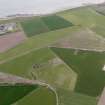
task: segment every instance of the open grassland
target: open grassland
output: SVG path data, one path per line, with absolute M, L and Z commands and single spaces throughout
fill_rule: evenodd
M 31 51 L 39 49 L 44 47 L 49 46 L 52 44 L 57 42 L 57 41 L 62 39 L 63 38 L 68 36 L 72 33 L 77 31 L 78 29 L 79 31 L 79 27 L 73 26 L 75 27 L 71 27 L 60 30 L 52 31 L 53 32 L 44 33 L 44 35 L 41 34 L 37 36 L 32 37 L 28 39 L 20 45 L 19 45 L 16 47 L 12 49 L 7 51 L 8 52 L 2 53 L 0 55 L 0 60 L 2 64 L 2 61 L 5 62 L 12 59 L 13 58 L 18 57 L 22 55 L 24 55 L 31 52 Z
M 5 85 L 0 85 L 0 105 L 12 105 L 10 104 L 14 103 L 22 98 L 34 90 L 35 90 L 39 87 L 36 85 L 23 85 L 19 84 L 21 85 L 17 84 L 13 85 L 3 84 Z
M 37 51 L 34 51 L 30 53 L 15 59 L 7 62 L 3 64 L 0 65 L 0 71 L 13 74 L 24 77 L 32 79 L 36 79 L 46 83 L 50 84 L 54 87 L 62 87 L 66 89 L 73 90 L 74 90 L 76 81 L 77 79 L 77 75 L 62 61 L 55 55 L 54 54 L 51 50 L 47 48 L 44 48 Z
M 38 17 L 34 19 L 28 20 L 21 22 L 22 27 L 27 36 L 30 37 L 41 33 L 48 32 L 54 30 L 61 29 L 62 28 L 66 28 L 72 26 L 73 26 L 73 24 L 66 20 L 60 17 L 55 15 L 51 15 L 51 16 L 42 17 Z
M 75 91 L 81 93 L 92 96 L 99 96 L 101 93 L 104 87 L 105 83 L 105 71 L 103 71 L 103 68 L 105 64 L 105 52 L 99 52 L 85 51 L 72 49 L 56 48 L 52 48 L 53 51 L 62 59 L 69 65 L 72 69 L 73 70 L 78 74 L 78 78 L 77 83 L 75 89 Z
M 55 94 L 50 90 L 48 88 L 40 87 L 40 88 L 32 92 L 19 101 L 17 102 L 15 102 L 17 103 L 13 105 L 57 105 L 56 100 Z
M 62 12 L 58 13 L 58 16 L 60 16 L 67 20 L 71 22 L 75 25 L 77 25 L 85 27 L 89 27 L 90 28 L 98 34 L 101 35 L 105 37 L 105 31 L 102 30 L 105 30 L 105 23 L 104 19 L 105 21 L 105 16 L 99 14 L 94 10 L 90 8 L 86 7 L 82 7 L 80 8 L 69 10 Z M 100 29 L 97 28 L 98 26 L 99 28 Z
M 59 88 L 58 87 L 57 91 L 59 98 L 59 105 L 97 105 L 97 101 L 98 101 L 96 98 L 84 95 L 74 92 L 73 92 Z
M 105 50 L 105 39 L 104 41 L 103 37 L 100 36 L 95 33 L 89 29 L 87 28 L 86 30 L 85 28 L 83 29 L 78 31 L 65 38 L 64 38 L 53 45 L 52 44 L 53 47 L 64 48 L 76 48 L 80 49 L 78 48 L 83 49 L 88 49 L 91 50 L 89 49 L 94 50 Z

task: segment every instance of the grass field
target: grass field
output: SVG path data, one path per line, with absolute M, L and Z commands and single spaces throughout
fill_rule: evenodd
M 78 74 L 78 78 L 77 83 L 75 89 L 75 91 L 81 93 L 92 96 L 96 96 L 100 95 L 104 87 L 105 83 L 105 71 L 104 73 L 103 68 L 105 64 L 105 53 L 103 52 L 95 52 L 89 51 L 75 50 L 71 49 L 57 48 L 52 48 L 53 51 L 62 59 Z
M 7 51 L 8 52 L 0 53 L 0 61 L 4 61 L 5 62 L 12 59 L 12 58 L 21 56 L 22 55 L 26 54 L 32 51 L 45 47 L 49 46 L 54 43 L 55 43 L 59 40 L 60 40 L 65 37 L 69 36 L 71 33 L 75 32 L 81 28 L 75 26 L 73 27 L 71 27 L 60 30 L 58 30 L 46 33 L 38 35 L 39 36 L 30 37 L 32 38 L 27 39 L 27 41 L 26 41 L 20 45 L 19 45 L 16 47 L 12 49 Z
M 27 78 L 40 81 L 44 83 L 50 84 L 56 91 L 57 89 L 57 93 L 59 100 L 59 105 L 97 105 L 98 97 L 100 96 L 105 84 L 105 71 L 102 70 L 105 64 L 105 52 L 98 52 L 72 49 L 68 49 L 71 47 L 96 50 L 105 50 L 105 43 L 104 39 L 105 35 L 105 16 L 101 15 L 95 11 L 92 8 L 84 7 L 76 9 L 69 10 L 62 12 L 60 12 L 55 15 L 51 15 L 42 17 L 36 17 L 24 20 L 20 22 L 22 27 L 24 31 L 28 37 L 26 41 L 19 45 L 3 53 L 0 53 L 0 72 L 8 73 Z M 3 91 L 0 86 L 0 92 L 6 97 L 1 101 L 2 105 L 7 105 L 13 102 L 17 101 L 14 105 L 56 105 L 56 98 L 54 93 L 47 87 L 36 87 L 35 90 L 27 92 L 29 90 L 21 89 L 25 91 L 23 91 L 16 89 L 16 94 L 12 94 L 15 90 L 14 88 L 10 93 L 6 87 Z M 8 93 L 10 99 L 8 100 L 5 94 Z M 15 96 L 19 96 L 18 99 L 15 99 Z M 7 103 L 3 103 L 5 99 Z M 0 97 L 2 100 L 2 97 L 0 93 Z M 55 48 L 60 47 L 62 48 Z M 16 100 L 20 99 L 19 101 Z
M 83 7 L 81 8 L 80 8 L 69 10 L 62 12 L 58 13 L 57 15 L 62 17 L 67 20 L 71 22 L 75 25 L 77 25 L 90 28 L 91 29 L 93 29 L 93 31 L 100 35 L 105 37 L 105 32 L 102 30 L 105 30 L 105 23 L 104 19 L 105 21 L 105 16 L 99 14 L 93 9 L 87 7 Z M 100 27 L 100 29 L 99 29 L 95 27 Z
M 22 27 L 27 36 L 30 37 L 41 33 L 48 32 L 53 30 L 62 29 L 60 28 L 65 28 L 73 26 L 73 24 L 68 21 L 67 21 L 64 19 L 58 16 L 54 15 L 50 16 L 42 17 L 38 17 L 34 19 L 28 20 L 21 22 Z
M 21 23 L 22 26 L 24 31 L 28 37 L 30 37 L 34 35 L 46 32 L 50 31 L 49 30 L 48 28 L 40 18 L 34 18 L 36 19 L 26 20 L 22 22 Z
M 74 72 L 55 55 L 54 54 L 50 49 L 46 48 L 43 48 L 37 51 L 34 51 L 30 53 L 15 59 L 7 62 L 3 64 L 0 65 L 0 71 L 9 73 L 24 77 L 32 79 L 35 79 L 40 80 L 47 83 L 52 85 L 54 87 L 62 87 L 66 89 L 73 90 L 75 88 L 75 84 L 77 76 Z
M 95 33 L 91 30 L 87 28 L 85 29 L 86 28 L 82 29 L 72 34 L 70 34 L 70 36 L 64 38 L 56 43 L 55 42 L 52 46 L 54 47 L 63 48 L 76 48 L 94 50 L 105 50 L 105 42 L 102 36 L 100 36 Z
M 74 92 L 73 92 L 59 88 L 58 87 L 57 91 L 59 98 L 59 105 L 97 105 L 98 100 L 96 98 L 84 95 Z
M 10 105 L 19 100 L 34 90 L 35 90 L 39 87 L 36 85 L 20 85 L 22 84 L 18 85 L 19 84 L 15 85 L 17 84 L 13 85 L 0 85 L 0 105 Z
M 58 16 L 54 15 L 50 16 L 43 17 L 41 18 L 46 25 L 47 25 L 50 30 L 55 30 L 68 27 L 72 26 L 74 25 L 70 22 Z
M 56 102 L 56 98 L 54 93 L 50 90 L 48 88 L 40 87 L 40 88 L 32 92 L 28 95 L 26 96 L 15 104 L 13 105 L 57 105 Z

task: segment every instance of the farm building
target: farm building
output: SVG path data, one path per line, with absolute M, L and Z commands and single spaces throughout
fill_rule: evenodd
M 10 23 L 6 24 L 1 24 L 0 27 L 0 35 L 2 34 L 6 34 L 5 33 L 14 31 L 16 28 L 16 23 Z

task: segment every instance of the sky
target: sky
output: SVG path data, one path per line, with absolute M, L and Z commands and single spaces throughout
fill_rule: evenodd
M 21 13 L 27 13 L 31 14 L 32 13 L 36 14 L 49 13 L 54 11 L 57 10 L 65 8 L 70 8 L 79 6 L 83 3 L 100 3 L 105 1 L 105 0 L 0 0 L 0 17 L 3 16 L 14 14 Z

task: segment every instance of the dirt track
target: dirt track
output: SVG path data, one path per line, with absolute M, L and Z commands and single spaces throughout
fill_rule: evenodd
M 24 41 L 26 38 L 25 34 L 22 32 L 16 32 L 14 33 L 8 34 L 1 36 L 0 37 L 0 53 L 2 53 L 10 49 L 11 48 L 12 48 Z
M 99 100 L 98 105 L 105 105 L 105 87 L 104 89 L 101 96 Z

